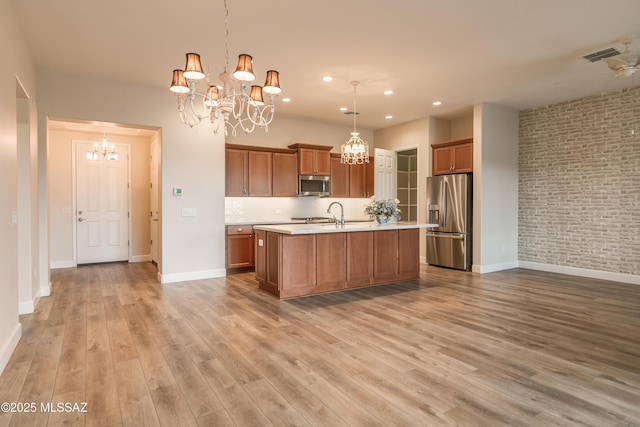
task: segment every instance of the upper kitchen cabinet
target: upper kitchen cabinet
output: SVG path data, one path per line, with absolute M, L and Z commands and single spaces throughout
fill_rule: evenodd
M 330 171 L 331 193 L 331 197 L 340 198 L 345 198 L 350 197 L 350 165 L 341 163 L 341 156 L 333 154 L 335 155 L 330 156 Z
M 371 156 L 369 163 L 351 166 L 350 174 L 349 189 L 350 197 L 355 198 L 365 198 L 373 196 L 375 194 L 374 185 L 374 160 Z
M 274 154 L 284 152 L 294 156 L 289 158 L 289 172 L 295 176 L 297 166 L 295 153 L 290 150 L 278 150 L 238 145 L 227 144 L 225 152 L 225 196 L 230 197 L 269 197 L 273 195 L 274 171 Z M 280 170 L 276 175 L 282 179 L 276 180 L 277 192 L 283 192 L 288 191 L 294 197 L 297 182 L 292 185 L 291 178 L 284 178 L 287 174 L 287 169 L 283 167 L 281 175 Z M 280 158 L 278 158 L 278 167 L 280 164 Z
M 439 143 L 432 144 L 432 171 L 433 175 L 440 175 L 456 173 L 469 173 L 473 171 L 473 138 L 464 139 Z
M 272 196 L 272 157 L 273 153 L 260 151 L 249 151 L 248 156 L 248 168 L 249 196 L 256 197 L 267 197 Z
M 225 153 L 225 195 L 228 197 L 241 197 L 248 196 L 248 150 L 242 149 L 238 149 L 226 148 Z
M 290 152 L 275 152 L 272 154 L 273 158 L 273 164 L 272 195 L 275 197 L 296 197 L 298 190 L 298 159 L 297 154 L 294 150 Z
M 301 175 L 318 175 L 329 176 L 331 172 L 330 159 L 330 150 L 334 147 L 303 144 L 294 144 L 287 147 L 289 148 L 298 150 L 298 173 Z

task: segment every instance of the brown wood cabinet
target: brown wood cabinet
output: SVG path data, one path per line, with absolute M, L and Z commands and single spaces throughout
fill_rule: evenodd
M 330 176 L 331 196 L 337 198 L 346 198 L 350 197 L 350 165 L 341 163 L 341 158 L 338 156 L 330 156 Z
M 296 149 L 298 152 L 298 173 L 301 175 L 319 175 L 326 176 L 330 175 L 330 150 L 334 147 L 306 144 L 293 144 L 288 146 L 289 149 Z
M 252 226 L 246 226 L 227 226 L 226 235 L 226 268 L 250 267 L 254 266 L 254 250 L 253 231 Z
M 316 285 L 315 292 L 324 292 L 338 290 L 345 288 L 346 276 L 346 266 L 345 262 L 346 252 L 346 233 L 326 233 L 326 234 L 316 234 Z
M 248 150 L 234 149 L 227 148 L 225 151 L 225 195 L 228 197 L 241 197 L 248 196 Z
M 255 274 L 258 281 L 266 281 L 267 274 L 266 273 L 266 252 L 265 248 L 266 242 L 266 231 L 262 230 L 254 230 L 254 245 L 255 249 L 254 254 Z
M 351 166 L 350 177 L 350 197 L 365 198 L 371 197 L 375 194 L 374 185 L 375 176 L 374 173 L 374 159 L 370 156 L 370 162 L 364 164 Z
M 432 171 L 433 175 L 437 175 L 457 173 L 469 173 L 473 171 L 473 138 L 465 139 L 434 144 L 432 144 Z
M 373 283 L 373 232 L 368 231 L 356 232 L 346 233 L 347 243 L 346 280 L 346 288 L 367 286 Z
M 420 265 L 419 260 L 420 244 L 419 229 L 400 229 L 398 232 L 398 273 L 399 279 L 413 278 L 419 275 Z
M 232 148 L 225 149 L 225 196 L 230 197 L 261 196 L 272 196 L 272 158 L 270 152 L 248 150 Z
M 272 152 L 255 151 L 248 151 L 248 180 L 249 184 L 248 195 L 252 197 L 268 197 L 272 196 Z
M 283 299 L 373 285 L 415 278 L 419 277 L 419 228 L 367 231 L 303 234 L 293 235 L 267 231 L 263 234 L 256 234 L 256 278 L 260 288 L 279 298 Z
M 272 154 L 273 158 L 273 164 L 272 195 L 275 197 L 293 197 L 297 196 L 298 188 L 298 167 L 297 152 L 291 152 L 287 153 L 283 152 L 275 152 Z
M 364 198 L 374 196 L 374 164 L 372 158 L 369 163 L 358 165 L 349 165 L 341 163 L 341 157 L 337 154 L 331 154 L 331 193 L 332 197 L 344 198 L 348 197 L 353 198 Z
M 365 165 L 365 169 L 366 175 L 365 179 L 366 197 L 371 197 L 375 195 L 375 165 L 374 158 L 370 156 L 370 162 Z
M 387 230 L 383 231 L 378 231 L 374 232 L 373 256 L 373 271 L 374 281 L 387 281 L 397 276 L 398 268 L 398 230 Z

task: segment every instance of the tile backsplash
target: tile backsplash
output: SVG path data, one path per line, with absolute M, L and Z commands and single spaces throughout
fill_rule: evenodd
M 331 202 L 338 201 L 344 206 L 345 219 L 350 220 L 369 219 L 368 215 L 363 213 L 364 206 L 368 203 L 369 199 L 365 198 L 321 198 L 313 197 L 286 198 L 268 197 L 225 197 L 225 222 L 229 224 L 238 223 L 254 223 L 285 222 L 294 217 L 311 217 L 315 216 L 322 217 L 334 215 L 339 218 L 340 210 L 337 205 L 332 208 L 331 214 L 327 214 L 327 209 Z

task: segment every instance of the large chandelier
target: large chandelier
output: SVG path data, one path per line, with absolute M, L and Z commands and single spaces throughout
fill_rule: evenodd
M 369 163 L 369 147 L 367 142 L 360 138 L 359 133 L 356 128 L 356 117 L 358 113 L 356 109 L 356 88 L 360 82 L 357 81 L 352 81 L 351 83 L 354 89 L 354 106 L 352 114 L 353 114 L 353 125 L 354 127 L 350 139 L 341 145 L 341 163 L 348 164 L 360 164 Z
M 219 131 L 220 123 L 224 122 L 225 137 L 230 134 L 235 137 L 238 126 L 246 133 L 251 133 L 258 127 L 268 131 L 268 125 L 272 122 L 275 112 L 275 100 L 281 91 L 279 83 L 279 72 L 274 70 L 267 71 L 266 80 L 264 86 L 250 85 L 250 92 L 247 85 L 256 78 L 252 68 L 253 58 L 247 54 L 240 54 L 237 66 L 233 74 L 229 74 L 228 21 L 228 12 L 227 1 L 224 0 L 225 14 L 225 64 L 224 71 L 218 76 L 221 82 L 219 86 L 209 84 L 205 92 L 197 92 L 196 85 L 207 76 L 203 70 L 199 53 L 186 53 L 186 65 L 184 70 L 174 69 L 170 90 L 176 94 L 180 118 L 186 125 L 193 127 L 204 119 L 209 118 L 215 134 Z M 236 81 L 240 81 L 240 89 L 239 93 L 232 87 Z M 265 103 L 263 94 L 267 94 L 269 103 Z

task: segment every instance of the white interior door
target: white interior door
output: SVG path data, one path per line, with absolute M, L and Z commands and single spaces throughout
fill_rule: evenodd
M 159 153 L 159 143 L 155 138 L 150 145 L 150 210 L 151 208 L 150 216 L 151 220 L 150 225 L 150 247 L 151 261 L 158 264 L 159 232 L 159 218 L 158 197 L 159 185 L 158 187 L 159 175 L 159 162 L 160 158 Z
M 94 143 L 77 141 L 75 146 L 76 170 L 76 259 L 77 264 L 123 261 L 129 259 L 129 217 L 128 162 L 130 147 L 125 144 L 113 144 L 115 156 L 104 156 L 100 153 L 94 154 Z
M 396 184 L 397 176 L 396 155 L 395 151 L 375 148 L 375 163 L 374 167 L 375 179 L 375 183 L 374 181 L 376 199 L 381 200 L 392 199 L 396 199 L 397 188 Z

